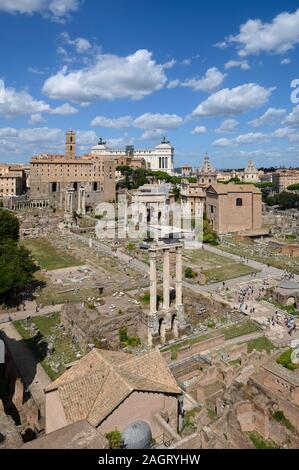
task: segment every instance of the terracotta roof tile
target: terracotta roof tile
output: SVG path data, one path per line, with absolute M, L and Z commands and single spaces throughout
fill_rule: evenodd
M 112 412 L 121 402 L 135 390 L 149 392 L 180 394 L 181 391 L 159 351 L 155 350 L 139 356 L 120 352 L 93 349 L 76 364 L 46 388 L 46 394 L 57 389 L 59 394 L 68 422 L 75 422 L 86 418 L 91 425 L 96 426 Z

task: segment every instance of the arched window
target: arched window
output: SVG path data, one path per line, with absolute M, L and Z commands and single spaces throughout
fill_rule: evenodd
M 237 198 L 236 201 L 236 206 L 242 206 L 243 205 L 243 201 L 242 198 Z

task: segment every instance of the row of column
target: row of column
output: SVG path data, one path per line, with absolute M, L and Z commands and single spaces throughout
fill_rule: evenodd
M 45 208 L 49 206 L 49 202 L 48 200 L 44 200 L 42 201 L 28 202 L 24 202 L 16 203 L 11 206 L 12 208 L 12 210 L 18 210 L 36 208 Z
M 85 215 L 86 213 L 86 208 L 85 189 L 83 188 L 79 188 L 78 193 L 78 204 L 77 213 Z M 73 196 L 74 190 L 70 189 L 67 189 L 65 193 L 65 211 L 68 212 L 72 212 L 73 208 Z
M 157 280 L 156 257 L 156 251 L 151 251 L 150 254 L 150 314 L 155 314 L 157 310 Z M 170 304 L 170 256 L 169 249 L 165 249 L 163 252 L 163 310 L 169 310 Z M 182 252 L 180 247 L 176 247 L 176 286 L 175 284 L 176 292 L 176 307 L 178 308 L 182 306 Z

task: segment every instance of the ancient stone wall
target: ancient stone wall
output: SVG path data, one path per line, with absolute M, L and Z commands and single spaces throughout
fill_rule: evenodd
M 262 377 L 259 375 L 251 379 L 254 385 L 277 404 L 278 409 L 282 411 L 287 419 L 293 424 L 298 431 L 299 429 L 299 407 L 292 403 L 285 397 L 281 396 L 279 393 L 268 387 L 264 385 L 262 381 Z
M 93 344 L 95 340 L 100 341 L 106 340 L 104 341 L 109 344 L 119 345 L 119 330 L 123 327 L 127 327 L 128 336 L 139 336 L 140 318 L 141 316 L 135 308 L 128 313 L 116 316 L 115 314 L 110 318 L 105 317 L 100 315 L 96 310 L 92 311 L 85 308 L 83 304 L 68 304 L 62 309 L 61 316 L 61 321 L 63 324 L 66 332 L 82 349 L 86 349 L 88 344 Z M 91 319 L 92 312 L 94 314 Z
M 225 335 L 220 335 L 213 338 L 210 338 L 190 346 L 186 346 L 181 349 L 177 351 L 177 356 L 176 361 L 179 361 L 208 350 L 225 344 Z M 172 352 L 168 351 L 163 353 L 162 354 L 167 363 L 171 363 Z

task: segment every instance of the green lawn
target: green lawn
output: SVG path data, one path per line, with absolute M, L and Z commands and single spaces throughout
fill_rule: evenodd
M 248 353 L 252 352 L 255 348 L 256 351 L 267 351 L 268 353 L 275 348 L 274 344 L 267 338 L 266 337 L 262 337 L 249 341 L 247 344 Z
M 47 239 L 43 238 L 39 238 L 37 239 L 33 239 L 23 240 L 22 243 L 29 251 L 31 251 L 33 257 L 37 262 L 43 269 L 52 270 L 76 266 L 84 264 L 79 260 L 66 252 L 58 251 Z
M 163 352 L 172 351 L 172 360 L 175 360 L 177 351 L 186 346 L 192 346 L 193 344 L 197 344 L 205 340 L 216 337 L 222 334 L 224 334 L 226 340 L 232 339 L 238 337 L 260 331 L 260 329 L 252 321 L 248 320 L 240 324 L 213 330 L 210 333 L 189 339 L 187 339 L 174 345 L 166 347 L 160 350 Z
M 229 258 L 209 252 L 205 250 L 191 250 L 186 252 L 185 251 L 184 267 L 192 267 L 193 271 L 204 274 L 206 279 L 206 284 L 217 282 L 221 282 L 250 274 L 259 271 L 245 264 L 239 263 Z
M 272 414 L 272 418 L 283 425 L 288 429 L 293 432 L 296 432 L 296 428 L 293 425 L 285 416 L 283 412 L 284 411 L 278 410 Z
M 219 248 L 224 251 L 251 259 L 275 267 L 279 269 L 286 270 L 299 274 L 299 257 L 295 257 L 291 258 L 285 255 L 280 254 L 275 248 L 269 245 L 263 246 L 264 245 L 259 245 L 249 240 L 237 242 L 231 239 L 228 239 L 229 245 L 225 244 L 221 244 Z
M 253 431 L 251 432 L 246 433 L 256 449 L 277 449 L 279 448 L 277 444 L 273 441 L 269 439 L 270 440 L 267 440 L 261 435 L 257 432 Z
M 60 322 L 60 313 L 55 313 L 45 316 L 40 316 L 32 318 L 32 322 L 39 330 L 41 334 L 34 333 L 27 329 L 26 330 L 27 320 L 19 320 L 14 322 L 15 327 L 35 356 L 36 358 L 41 364 L 51 379 L 54 380 L 62 374 L 66 370 L 65 365 L 76 360 L 76 355 L 72 348 L 72 343 L 71 339 L 63 335 L 63 331 L 58 326 Z M 52 354 L 48 356 L 46 355 L 47 349 L 47 343 L 52 342 L 54 346 L 54 350 Z M 57 371 L 53 369 L 52 364 L 61 363 Z
M 229 340 L 234 338 L 253 333 L 258 332 L 260 331 L 259 327 L 251 321 L 249 320 L 240 324 L 225 328 L 222 329 L 222 334 L 226 335 L 225 336 L 225 340 Z

